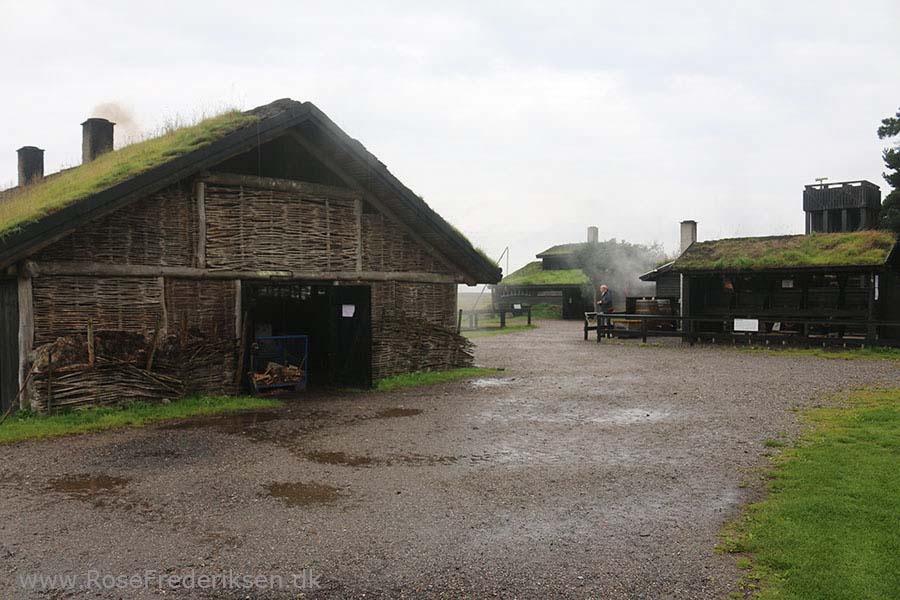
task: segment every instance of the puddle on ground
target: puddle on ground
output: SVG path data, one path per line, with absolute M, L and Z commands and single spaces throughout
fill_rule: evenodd
M 202 418 L 195 418 L 162 425 L 162 429 L 183 430 L 190 430 L 204 428 L 214 428 L 225 433 L 241 433 L 253 428 L 262 423 L 278 419 L 280 417 L 279 413 L 268 411 L 251 411 L 231 415 Z
M 332 452 L 319 451 L 315 452 L 304 452 L 302 456 L 308 460 L 322 464 L 353 466 L 367 466 L 373 464 L 373 459 L 367 456 L 354 455 L 350 455 L 344 452 Z
M 375 418 L 382 418 L 405 417 L 413 416 L 421 414 L 423 411 L 420 409 L 404 408 L 401 407 L 397 408 L 392 408 L 383 410 L 376 413 Z
M 390 457 L 386 463 L 393 464 L 397 462 L 401 462 L 406 464 L 435 466 L 436 465 L 448 465 L 457 463 L 459 459 L 454 456 L 428 455 L 410 454 L 405 455 L 395 455 Z
M 289 507 L 310 506 L 320 504 L 331 504 L 341 497 L 339 488 L 322 484 L 308 483 L 272 483 L 265 486 L 269 496 L 279 499 Z
M 77 475 L 71 475 L 49 481 L 46 490 L 62 493 L 72 498 L 82 500 L 88 500 L 106 495 L 117 494 L 128 483 L 130 479 L 98 474 L 81 474 Z
M 470 382 L 471 387 L 479 388 L 494 387 L 501 386 L 510 385 L 514 382 L 508 379 L 476 379 Z

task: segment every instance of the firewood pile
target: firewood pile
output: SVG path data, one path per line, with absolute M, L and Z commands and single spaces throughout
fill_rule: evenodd
M 273 362 L 268 362 L 264 371 L 260 373 L 251 373 L 250 377 L 255 387 L 259 388 L 269 386 L 285 384 L 298 383 L 302 381 L 304 376 L 302 368 L 296 365 L 284 365 Z
M 29 387 L 33 405 L 36 410 L 47 413 L 89 406 L 118 405 L 136 402 L 158 403 L 195 393 L 230 393 L 235 370 L 233 341 L 208 340 L 197 331 L 180 335 L 157 336 L 151 333 L 145 335 L 122 331 L 90 331 L 85 335 L 64 336 L 38 347 L 33 351 Z

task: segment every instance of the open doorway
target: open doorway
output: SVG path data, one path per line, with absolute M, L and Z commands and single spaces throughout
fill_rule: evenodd
M 362 285 L 341 286 L 294 282 L 242 282 L 243 296 L 242 300 L 251 338 L 273 336 L 308 335 L 307 377 L 309 385 L 339 385 L 359 387 L 371 387 L 371 325 L 370 310 L 371 294 L 370 287 Z

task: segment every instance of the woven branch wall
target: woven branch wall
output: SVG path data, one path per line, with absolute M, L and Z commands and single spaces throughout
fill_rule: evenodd
M 473 358 L 470 342 L 455 333 L 456 317 L 456 286 L 452 284 L 423 284 L 419 283 L 381 282 L 372 284 L 373 378 L 378 379 L 402 373 L 426 370 L 439 370 L 471 365 Z
M 141 333 L 154 329 L 162 309 L 163 286 L 160 278 L 106 278 L 63 276 L 38 277 L 33 280 L 34 336 L 35 345 L 51 342 L 58 337 L 85 333 L 90 322 L 96 330 L 114 330 Z
M 132 204 L 127 208 L 79 229 L 40 252 L 36 257 L 36 261 L 81 261 L 105 263 L 174 266 L 193 266 L 198 232 L 196 203 L 190 192 L 178 186 L 173 186 Z
M 408 236 L 402 227 L 366 203 L 363 211 L 361 224 L 363 244 L 363 270 L 370 271 L 395 272 L 411 271 L 446 274 L 451 272 L 444 264 L 436 259 Z
M 357 201 L 346 194 L 334 197 L 295 191 L 290 192 L 231 186 L 209 185 L 206 192 L 207 238 L 207 264 L 210 269 L 231 270 L 355 271 L 357 267 L 358 239 L 357 230 Z

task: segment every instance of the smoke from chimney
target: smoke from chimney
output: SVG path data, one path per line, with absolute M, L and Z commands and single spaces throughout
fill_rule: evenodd
M 138 124 L 131 110 L 117 102 L 113 101 L 96 105 L 91 111 L 91 116 L 102 118 L 115 123 L 116 127 L 116 136 L 120 146 L 137 141 L 140 137 L 141 132 Z

